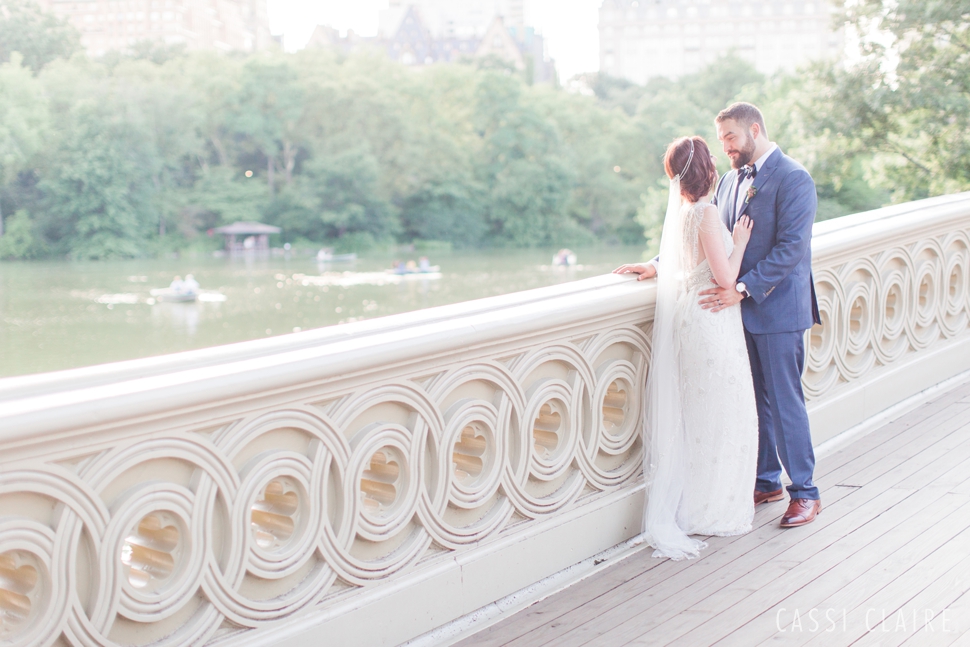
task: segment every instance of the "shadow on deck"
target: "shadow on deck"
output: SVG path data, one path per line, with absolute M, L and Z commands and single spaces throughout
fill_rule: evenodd
M 786 530 L 777 527 L 788 501 L 759 506 L 753 532 L 739 537 L 710 539 L 708 548 L 697 560 L 677 562 L 653 559 L 645 549 L 457 643 L 463 646 L 567 647 L 585 645 L 600 647 L 627 645 L 749 646 L 773 643 L 824 645 L 970 645 L 970 383 L 965 383 L 818 461 L 815 480 L 821 489 L 823 511 L 812 525 Z

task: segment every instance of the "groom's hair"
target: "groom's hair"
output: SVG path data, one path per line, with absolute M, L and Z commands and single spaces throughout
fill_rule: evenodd
M 767 138 L 767 131 L 762 113 L 757 107 L 752 104 L 744 102 L 736 102 L 723 110 L 718 114 L 715 121 L 718 123 L 728 120 L 733 120 L 747 130 L 751 125 L 757 123 Z

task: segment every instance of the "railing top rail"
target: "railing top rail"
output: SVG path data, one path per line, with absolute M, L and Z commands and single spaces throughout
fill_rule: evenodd
M 891 206 L 816 223 L 813 229 L 813 261 L 827 261 L 840 254 L 847 253 L 857 253 L 861 247 L 868 248 L 883 245 L 889 240 L 903 237 L 910 233 L 920 232 L 966 218 L 970 215 L 970 191 Z

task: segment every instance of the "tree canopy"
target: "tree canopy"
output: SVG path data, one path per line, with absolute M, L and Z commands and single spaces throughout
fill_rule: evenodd
M 0 257 L 62 256 L 100 258 L 146 255 L 196 245 L 213 245 L 204 232 L 236 220 L 259 220 L 282 227 L 284 241 L 359 250 L 375 244 L 435 240 L 459 246 L 508 245 L 570 245 L 596 241 L 636 243 L 658 235 L 665 202 L 664 149 L 675 136 L 701 134 L 717 149 L 712 118 L 726 105 L 741 98 L 762 106 L 772 138 L 813 172 L 820 195 L 819 218 L 834 217 L 898 201 L 969 188 L 970 40 L 965 2 L 900 0 L 889 7 L 876 0 L 857 1 L 846 7 L 845 20 L 868 37 L 857 63 L 823 62 L 794 73 L 766 77 L 732 54 L 679 80 L 655 79 L 642 86 L 596 73 L 576 80 L 581 92 L 530 84 L 508 66 L 467 63 L 411 70 L 371 53 L 347 55 L 323 49 L 231 55 L 141 44 L 125 55 L 116 53 L 94 60 L 78 53 L 76 32 L 26 0 L 0 0 L 0 211 L 7 215 L 8 235 L 0 238 Z

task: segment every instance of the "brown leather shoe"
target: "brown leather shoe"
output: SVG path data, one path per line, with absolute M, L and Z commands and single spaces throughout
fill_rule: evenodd
M 821 510 L 821 504 L 820 500 L 803 499 L 792 499 L 784 515 L 781 520 L 780 526 L 786 528 L 802 526 L 812 522 Z
M 779 501 L 783 499 L 784 497 L 782 489 L 778 489 L 770 492 L 764 492 L 756 490 L 754 492 L 754 505 L 756 506 L 763 503 Z

